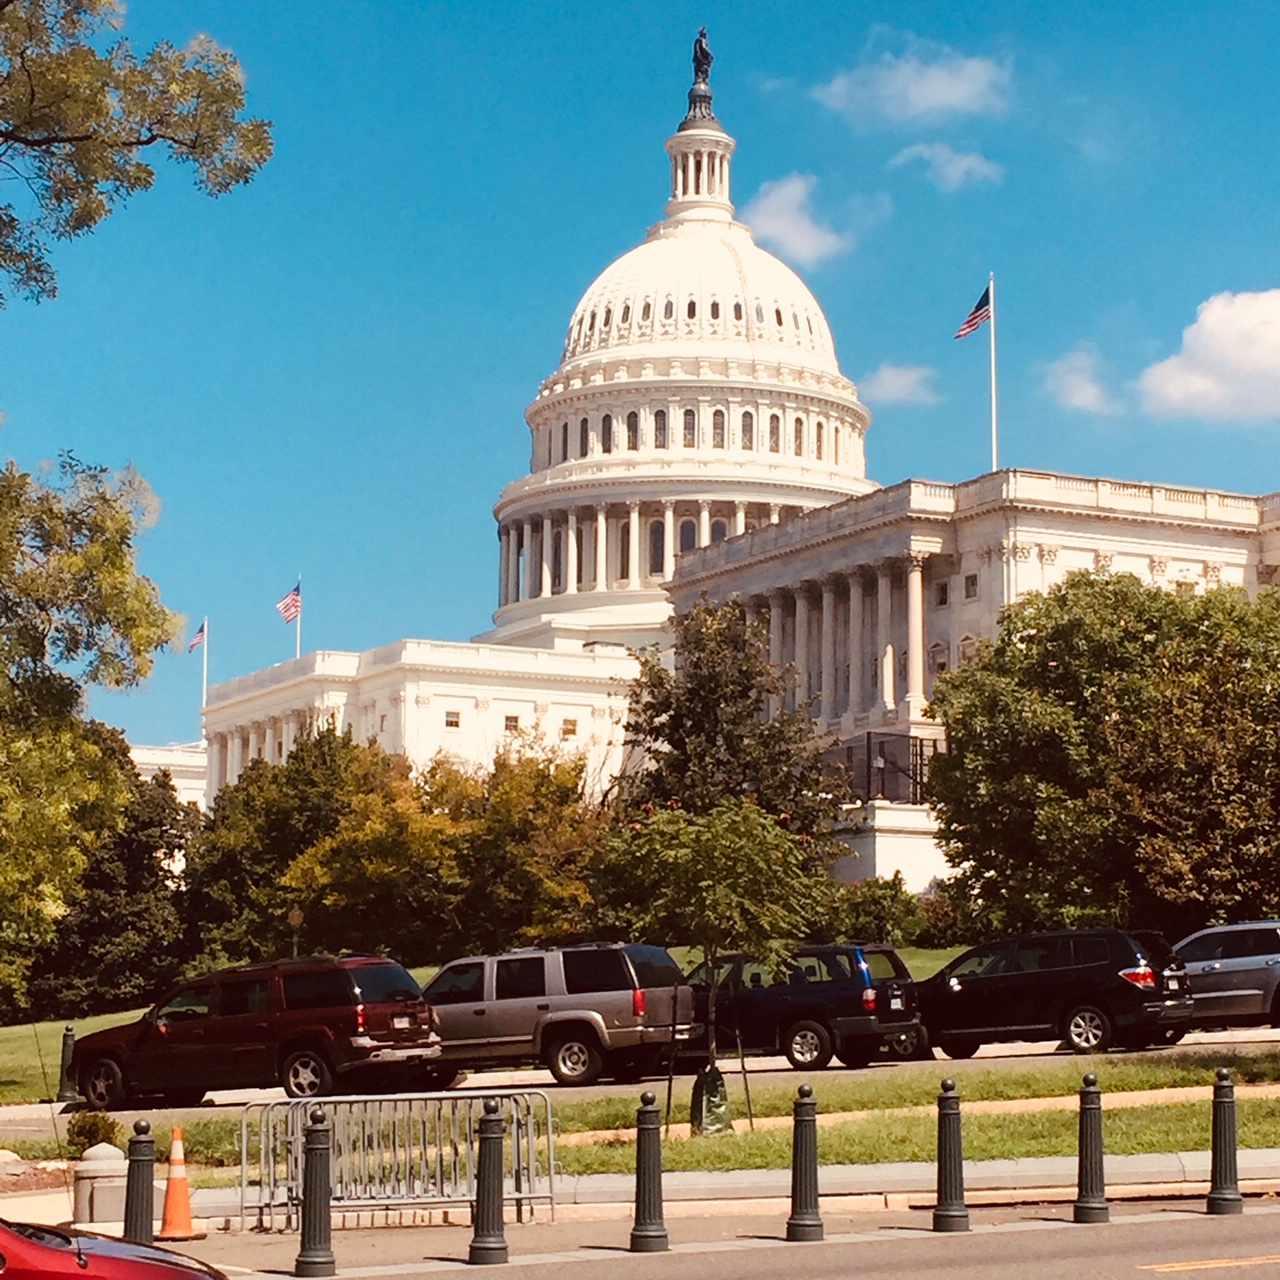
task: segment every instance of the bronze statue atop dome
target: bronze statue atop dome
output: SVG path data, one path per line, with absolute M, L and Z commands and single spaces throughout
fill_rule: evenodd
M 689 108 L 686 117 L 679 127 L 679 131 L 695 128 L 708 128 L 723 131 L 712 109 L 712 95 L 709 85 L 709 75 L 713 57 L 708 44 L 706 27 L 702 25 L 694 42 L 692 56 L 694 75 L 694 81 L 688 93 Z
M 701 26 L 694 43 L 692 58 L 693 62 L 695 83 L 707 84 L 713 57 L 708 44 L 706 26 Z

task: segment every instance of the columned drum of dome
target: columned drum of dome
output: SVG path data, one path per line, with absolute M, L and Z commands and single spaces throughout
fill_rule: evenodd
M 710 85 L 700 75 L 689 94 L 689 112 L 667 143 L 668 188 L 663 220 L 649 229 L 645 241 L 610 264 L 587 289 L 570 319 L 559 368 L 545 380 L 525 415 L 531 435 L 531 473 L 505 487 L 495 508 L 502 561 L 494 630 L 479 638 L 496 643 L 567 649 L 600 643 L 642 645 L 659 638 L 672 609 L 666 590 L 681 552 L 739 536 L 877 487 L 865 474 L 864 438 L 871 417 L 840 370 L 826 317 L 806 285 L 788 266 L 755 244 L 748 226 L 734 220 L 729 179 L 735 143 L 712 111 Z M 562 572 L 569 556 L 554 549 L 576 540 L 573 575 Z

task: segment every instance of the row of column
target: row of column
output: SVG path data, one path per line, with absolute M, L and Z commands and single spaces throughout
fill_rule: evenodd
M 238 779 L 249 761 L 261 758 L 273 763 L 287 758 L 312 712 L 300 711 L 238 727 L 234 730 L 209 734 L 207 741 L 208 760 L 207 773 L 210 800 L 223 786 L 232 784 Z
M 905 560 L 905 616 L 895 628 L 892 581 L 904 562 L 886 561 L 868 570 L 860 567 L 845 574 L 770 592 L 767 597 L 769 624 L 769 654 L 771 663 L 780 668 L 790 659 L 795 671 L 794 704 L 801 704 L 816 695 L 816 714 L 822 727 L 831 727 L 844 715 L 884 716 L 898 708 L 898 655 L 905 646 L 904 702 L 909 718 L 921 715 L 925 701 L 925 656 L 926 650 L 924 592 L 925 557 L 913 555 Z M 841 700 L 840 674 L 847 671 L 847 697 Z M 814 644 L 812 614 L 819 613 L 818 642 Z M 792 620 L 790 654 L 785 643 L 788 617 Z M 763 601 L 750 602 L 757 616 Z

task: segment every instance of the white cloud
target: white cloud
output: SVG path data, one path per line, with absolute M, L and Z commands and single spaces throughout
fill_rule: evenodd
M 1280 417 L 1280 288 L 1266 291 L 1216 294 L 1198 306 L 1196 320 L 1183 331 L 1182 351 L 1144 369 L 1138 381 L 1144 408 L 1150 414 L 1165 416 L 1190 416 L 1221 420 L 1257 420 Z
M 1098 376 L 1098 354 L 1087 346 L 1079 346 L 1048 365 L 1044 378 L 1044 390 L 1060 404 L 1068 409 L 1101 414 L 1115 414 L 1121 408 Z
M 810 210 L 810 200 L 818 179 L 812 175 L 793 174 L 775 181 L 765 182 L 743 211 L 743 221 L 750 225 L 759 239 L 773 246 L 785 257 L 807 268 L 852 246 L 852 238 L 816 221 Z
M 976 152 L 958 152 L 945 143 L 925 143 L 921 142 L 904 148 L 889 161 L 889 168 L 898 168 L 917 160 L 924 161 L 926 177 L 943 192 L 954 192 L 969 184 L 987 181 L 999 182 L 1003 175 L 1003 167 Z
M 928 405 L 938 403 L 941 397 L 936 388 L 937 371 L 929 367 L 882 363 L 876 370 L 858 384 L 859 394 L 867 403 Z
M 1008 106 L 1012 77 L 1012 63 L 984 57 L 966 57 L 945 46 L 913 42 L 911 50 L 901 56 L 887 51 L 876 60 L 842 72 L 813 91 L 818 100 L 859 124 L 881 119 L 896 123 L 940 120 L 959 115 L 990 115 L 1002 113 Z

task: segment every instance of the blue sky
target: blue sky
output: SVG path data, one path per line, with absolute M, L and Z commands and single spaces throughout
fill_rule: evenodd
M 164 504 L 140 560 L 192 631 L 209 614 L 213 682 L 292 657 L 293 636 L 273 604 L 303 574 L 303 648 L 364 648 L 407 635 L 462 639 L 487 628 L 498 579 L 492 504 L 501 486 L 528 468 L 523 410 L 556 362 L 569 312 L 594 275 L 660 217 L 668 173 L 661 144 L 683 115 L 692 34 L 709 25 L 717 113 L 738 142 L 732 183 L 738 209 L 807 279 L 830 318 L 841 362 L 874 414 L 866 451 L 873 478 L 962 480 L 989 468 L 986 334 L 951 340 L 993 269 L 998 279 L 1002 464 L 1258 492 L 1280 489 L 1280 76 L 1280 6 L 1258 3 L 900 5 L 716 3 L 443 6 L 421 3 L 280 4 L 245 0 L 136 0 L 124 28 L 139 47 L 207 32 L 242 58 L 252 111 L 275 121 L 276 155 L 254 184 L 211 202 L 174 166 L 89 238 L 55 248 L 61 296 L 38 306 L 14 298 L 0 315 L 0 441 L 26 467 L 70 447 L 85 461 L 138 467 Z M 200 657 L 164 654 L 145 689 L 94 699 L 93 709 L 143 743 L 197 738 Z

